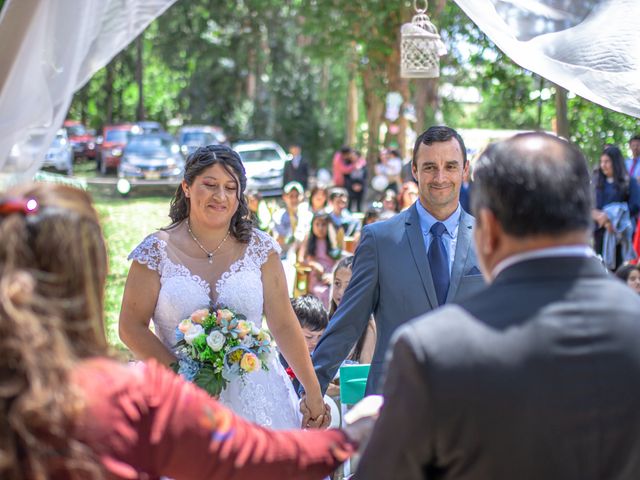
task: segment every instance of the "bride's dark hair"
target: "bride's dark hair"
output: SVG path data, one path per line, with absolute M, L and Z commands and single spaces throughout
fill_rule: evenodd
M 246 172 L 239 154 L 229 147 L 222 145 L 209 145 L 198 149 L 187 158 L 183 179 L 190 187 L 197 177 L 203 173 L 205 169 L 217 164 L 221 165 L 236 181 L 239 187 L 236 191 L 238 202 L 238 208 L 231 220 L 230 229 L 231 235 L 239 241 L 247 244 L 251 238 L 252 228 L 252 223 L 249 216 L 249 211 L 244 194 L 247 184 Z M 166 229 L 172 229 L 189 216 L 190 204 L 184 193 L 181 185 L 179 185 L 171 202 L 169 216 L 172 222 Z

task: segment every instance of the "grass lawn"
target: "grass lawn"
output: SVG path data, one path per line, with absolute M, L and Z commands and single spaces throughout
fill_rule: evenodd
M 168 224 L 169 197 L 148 197 L 144 198 L 122 198 L 95 199 L 95 206 L 101 218 L 108 249 L 109 259 L 109 271 L 107 279 L 105 302 L 105 320 L 108 339 L 111 345 L 119 349 L 126 349 L 118 337 L 118 319 L 124 287 L 130 263 L 127 259 L 128 254 L 149 234 Z

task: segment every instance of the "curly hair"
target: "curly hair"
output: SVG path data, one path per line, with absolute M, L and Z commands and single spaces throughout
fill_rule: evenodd
M 101 478 L 103 472 L 91 449 L 70 435 L 76 419 L 83 410 L 84 401 L 80 394 L 69 382 L 69 374 L 78 360 L 92 355 L 106 355 L 108 347 L 103 328 L 103 293 L 106 275 L 106 251 L 97 215 L 86 192 L 68 186 L 39 184 L 17 189 L 8 194 L 18 198 L 35 200 L 39 206 L 37 211 L 27 214 L 23 212 L 0 213 L 0 359 L 0 477 L 4 479 L 47 479 L 59 476 L 65 478 Z
M 247 186 L 246 172 L 239 154 L 226 145 L 210 145 L 199 148 L 189 156 L 186 162 L 183 180 L 187 185 L 191 186 L 197 177 L 201 175 L 208 168 L 219 163 L 236 181 L 238 186 L 237 192 L 238 208 L 231 220 L 230 229 L 231 235 L 240 242 L 248 243 L 251 237 L 253 225 L 244 193 Z M 190 201 L 185 195 L 182 184 L 177 187 L 174 197 L 171 201 L 169 216 L 172 222 L 165 230 L 173 228 L 188 217 L 190 212 Z

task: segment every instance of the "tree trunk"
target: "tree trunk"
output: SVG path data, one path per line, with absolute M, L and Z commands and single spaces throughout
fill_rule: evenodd
M 416 117 L 415 130 L 418 135 L 428 128 L 436 116 L 439 105 L 438 89 L 439 81 L 436 77 L 431 79 L 413 79 L 415 87 L 414 94 L 414 102 L 416 113 Z
M 569 140 L 570 135 L 568 118 L 567 107 L 567 91 L 558 85 L 555 85 L 556 95 L 555 94 L 556 117 L 556 122 L 555 131 L 557 135 Z
M 80 121 L 83 125 L 87 126 L 87 93 L 89 86 L 88 82 L 79 92 L 80 114 Z
M 246 96 L 251 102 L 255 102 L 257 90 L 257 75 L 258 63 L 257 52 L 254 44 L 252 43 L 248 46 L 247 60 L 248 72 L 246 86 Z M 248 20 L 245 20 L 245 29 L 251 32 L 251 37 L 254 38 L 259 34 L 259 30 L 253 23 Z
M 355 146 L 357 141 L 358 108 L 358 90 L 356 74 L 356 67 L 350 64 L 349 69 L 349 78 L 347 94 L 346 128 L 345 145 Z
M 138 87 L 138 93 L 139 91 L 137 110 L 136 116 L 138 121 L 141 121 L 145 119 L 144 101 L 143 78 L 143 37 L 144 33 L 141 33 L 136 40 L 136 49 L 137 53 L 136 58 L 136 80 Z
M 114 58 L 106 67 L 106 73 L 104 85 L 105 97 L 105 104 L 104 108 L 105 116 L 105 124 L 108 125 L 113 124 L 113 92 L 114 70 Z
M 377 161 L 380 138 L 380 127 L 384 110 L 384 102 L 379 96 L 374 83 L 377 72 L 373 71 L 369 63 L 362 69 L 362 76 L 366 111 L 368 128 L 367 155 L 367 169 L 370 175 L 373 175 L 374 169 Z
M 255 102 L 256 96 L 256 81 L 257 59 L 256 52 L 254 48 L 250 48 L 248 55 L 248 72 L 246 88 L 246 93 L 247 97 L 251 102 Z

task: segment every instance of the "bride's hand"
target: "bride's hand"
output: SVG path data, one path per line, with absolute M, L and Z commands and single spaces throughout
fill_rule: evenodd
M 302 428 L 327 428 L 331 421 L 330 407 L 324 403 L 322 397 L 312 398 L 305 396 L 300 400 L 300 410 L 303 415 Z

